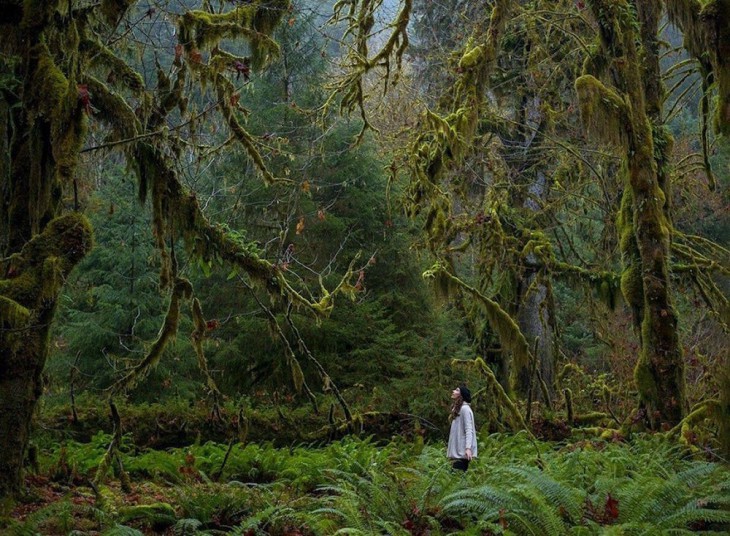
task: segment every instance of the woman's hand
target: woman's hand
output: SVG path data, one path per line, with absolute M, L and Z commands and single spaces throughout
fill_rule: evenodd
M 473 456 L 472 454 L 472 450 L 470 448 L 466 448 L 468 449 L 465 449 L 465 455 L 467 460 L 472 460 Z

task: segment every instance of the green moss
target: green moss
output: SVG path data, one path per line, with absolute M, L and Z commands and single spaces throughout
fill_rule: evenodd
M 619 243 L 624 267 L 621 275 L 620 286 L 625 301 L 632 309 L 635 325 L 639 325 L 641 321 L 641 311 L 643 310 L 644 296 L 643 283 L 641 271 L 641 262 L 635 235 L 633 212 L 633 195 L 627 186 L 624 191 L 617 220 L 617 229 L 619 236 Z
M 0 325 L 12 328 L 17 328 L 25 324 L 29 321 L 31 314 L 30 310 L 11 299 L 4 296 L 0 295 Z
M 17 275 L 10 279 L 0 280 L 0 296 L 30 310 L 42 308 L 54 301 L 63 283 L 73 267 L 90 251 L 93 243 L 93 235 L 90 223 L 85 217 L 77 213 L 71 213 L 52 220 L 41 233 L 28 242 L 21 252 L 12 262 Z
M 655 406 L 658 401 L 658 393 L 656 381 L 653 375 L 644 352 L 643 351 L 638 360 L 634 370 L 634 378 L 643 402 L 651 408 Z
M 583 75 L 576 80 L 575 87 L 579 101 L 581 117 L 587 132 L 597 141 L 623 147 L 626 141 L 626 123 L 628 115 L 627 104 L 615 90 L 606 86 L 592 75 Z
M 32 92 L 29 99 L 30 109 L 35 110 L 49 120 L 52 118 L 59 119 L 57 115 L 62 107 L 62 103 L 69 90 L 69 84 L 66 77 L 56 64 L 48 48 L 44 43 L 31 48 L 30 55 L 35 58 L 35 65 L 30 86 Z
M 199 10 L 188 11 L 180 18 L 180 41 L 189 51 L 210 49 L 219 44 L 222 39 L 243 38 L 249 42 L 252 52 L 252 67 L 257 68 L 261 67 L 268 56 L 276 56 L 279 52 L 278 44 L 269 36 L 289 7 L 289 0 L 274 0 L 264 1 L 260 0 L 251 4 L 241 5 L 225 13 L 211 13 Z
M 141 125 L 139 120 L 125 98 L 109 89 L 105 84 L 93 77 L 89 77 L 85 79 L 89 91 L 93 100 L 94 107 L 101 111 L 99 115 L 100 120 L 111 126 L 114 131 L 116 136 L 123 139 L 134 137 L 141 129 Z
M 462 57 L 459 62 L 459 67 L 463 69 L 468 69 L 473 67 L 484 58 L 484 49 L 482 45 L 477 45 L 466 52 Z
M 130 89 L 134 92 L 141 92 L 144 88 L 144 82 L 142 76 L 136 71 L 125 61 L 120 58 L 110 49 L 97 39 L 85 39 L 81 44 L 81 49 L 90 59 L 90 65 L 94 67 L 101 68 L 110 72 L 110 77 L 119 83 Z M 94 98 L 96 101 L 96 94 Z
M 121 507 L 119 510 L 119 521 L 122 523 L 127 523 L 131 521 L 141 522 L 156 529 L 172 526 L 176 520 L 176 514 L 174 509 L 169 503 L 154 503 L 152 504 L 138 505 Z

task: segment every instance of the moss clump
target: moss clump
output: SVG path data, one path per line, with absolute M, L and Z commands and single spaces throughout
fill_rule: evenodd
M 154 504 L 139 505 L 123 507 L 119 509 L 119 519 L 121 523 L 126 523 L 131 521 L 142 522 L 157 530 L 166 528 L 172 525 L 176 522 L 176 514 L 174 509 L 169 503 L 152 503 Z
M 69 86 L 68 80 L 61 70 L 56 64 L 46 44 L 41 44 L 31 48 L 30 55 L 34 60 L 35 66 L 29 87 L 31 93 L 28 104 L 30 110 L 36 110 L 38 114 L 49 120 L 58 114 L 65 96 L 68 92 Z
M 0 325 L 9 327 L 14 329 L 26 324 L 30 320 L 31 313 L 29 309 L 4 296 L 0 296 Z
M 462 57 L 459 62 L 459 67 L 463 69 L 467 69 L 473 67 L 484 58 L 484 48 L 480 45 L 474 47 L 465 53 Z
M 10 260 L 13 277 L 0 280 L 0 324 L 9 325 L 21 325 L 33 320 L 43 311 L 50 310 L 54 307 L 57 295 L 70 271 L 91 249 L 93 241 L 93 233 L 89 222 L 83 215 L 72 213 L 52 220 L 42 232 L 27 243 L 21 252 Z

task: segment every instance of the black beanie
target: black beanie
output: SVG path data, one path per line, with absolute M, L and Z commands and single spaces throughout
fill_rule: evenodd
M 462 398 L 465 402 L 470 403 L 471 401 L 471 395 L 470 391 L 464 383 L 459 386 L 459 390 Z

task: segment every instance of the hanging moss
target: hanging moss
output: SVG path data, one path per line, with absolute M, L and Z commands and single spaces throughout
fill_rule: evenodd
M 532 352 L 517 322 L 497 303 L 450 273 L 444 264 L 436 264 L 429 270 L 424 272 L 423 277 L 429 279 L 439 273 L 448 278 L 459 287 L 477 299 L 484 311 L 490 326 L 499 337 L 499 341 L 503 348 L 512 353 L 513 361 L 513 372 L 528 370 L 533 360 Z M 512 382 L 516 385 L 520 379 L 513 377 Z
M 702 65 L 705 70 L 711 70 L 715 79 L 718 91 L 715 121 L 715 127 L 718 133 L 730 136 L 730 0 L 675 0 L 667 3 L 667 12 L 671 21 L 681 29 L 684 36 L 685 46 Z
M 191 334 L 191 340 L 196 353 L 199 368 L 205 377 L 207 387 L 214 397 L 216 406 L 214 410 L 217 414 L 219 411 L 217 405 L 221 396 L 220 392 L 214 380 L 209 371 L 208 364 L 203 348 L 203 342 L 205 339 L 208 327 L 202 311 L 202 307 L 200 302 L 196 296 L 192 301 L 191 310 L 194 328 Z
M 256 69 L 261 67 L 269 56 L 278 56 L 280 46 L 269 36 L 289 7 L 289 0 L 260 0 L 251 4 L 239 6 L 225 13 L 213 13 L 197 10 L 188 11 L 180 18 L 180 41 L 188 51 L 199 50 L 207 50 L 219 44 L 222 39 L 242 38 L 248 41 L 251 48 L 252 67 Z
M 598 141 L 620 147 L 625 145 L 626 141 L 625 127 L 628 115 L 627 105 L 621 96 L 612 89 L 607 87 L 592 75 L 583 75 L 576 80 L 575 87 L 578 96 L 580 107 L 581 118 L 588 133 Z
M 192 284 L 186 279 L 181 278 L 176 281 L 170 297 L 170 301 L 163 325 L 157 338 L 144 358 L 110 388 L 110 393 L 115 394 L 127 389 L 133 387 L 146 377 L 150 370 L 157 366 L 168 343 L 176 336 L 179 323 L 180 309 L 180 303 L 182 299 L 192 296 Z
M 29 110 L 41 115 L 49 121 L 54 118 L 58 120 L 57 114 L 62 107 L 62 103 L 68 92 L 69 86 L 67 78 L 56 64 L 46 44 L 42 43 L 32 48 L 29 53 L 35 64 L 29 87 L 31 93 L 27 99 Z

